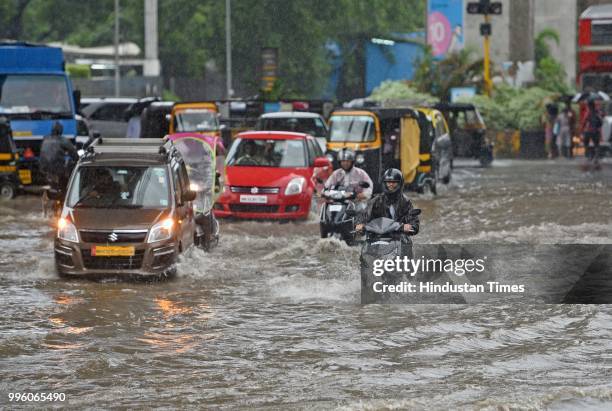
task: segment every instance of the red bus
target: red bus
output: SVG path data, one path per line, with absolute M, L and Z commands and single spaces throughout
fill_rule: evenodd
M 612 95 L 612 4 L 589 6 L 581 15 L 579 21 L 578 52 L 578 67 L 577 84 L 579 91 L 603 91 Z

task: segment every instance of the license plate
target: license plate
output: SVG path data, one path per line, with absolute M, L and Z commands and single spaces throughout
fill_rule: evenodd
M 329 210 L 332 212 L 336 212 L 341 211 L 342 207 L 342 205 L 334 204 L 336 205 L 331 205 L 329 206 Z
M 91 250 L 91 255 L 99 257 L 122 256 L 135 256 L 135 250 L 134 246 L 93 246 Z
M 263 195 L 240 195 L 240 203 L 255 203 L 262 204 L 267 203 L 267 196 Z

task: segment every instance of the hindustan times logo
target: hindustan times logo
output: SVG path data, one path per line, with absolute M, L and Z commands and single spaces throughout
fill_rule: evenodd
M 406 273 L 412 277 L 419 273 L 430 273 L 451 272 L 458 276 L 462 276 L 468 273 L 476 272 L 481 274 L 485 269 L 485 261 L 487 257 L 476 259 L 451 259 L 429 258 L 422 257 L 415 259 L 411 259 L 406 256 L 402 257 L 398 256 L 393 259 L 377 259 L 373 261 L 373 275 L 379 277 L 387 272 Z

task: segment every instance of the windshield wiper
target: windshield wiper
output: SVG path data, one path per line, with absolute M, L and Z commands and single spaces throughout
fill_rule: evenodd
M 54 118 L 70 118 L 72 117 L 72 113 L 67 111 L 62 111 L 40 110 L 35 110 L 30 114 L 34 115 L 47 116 L 51 116 Z

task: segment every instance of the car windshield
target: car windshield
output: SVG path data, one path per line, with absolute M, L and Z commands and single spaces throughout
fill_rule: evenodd
M 244 139 L 238 138 L 233 144 L 227 157 L 227 165 L 232 166 L 248 166 L 271 167 L 306 167 L 306 158 L 303 140 L 282 140 Z
M 72 207 L 95 208 L 165 208 L 169 205 L 170 193 L 167 173 L 164 167 L 131 166 L 127 167 L 113 166 L 86 166 L 78 168 L 74 176 L 67 198 L 67 206 Z
M 0 75 L 0 112 L 20 114 L 27 114 L 39 112 L 63 114 L 67 113 L 71 113 L 70 95 L 69 95 L 65 78 L 61 76 L 47 75 Z
M 327 132 L 323 121 L 319 118 L 295 118 L 288 117 L 284 118 L 264 118 L 260 119 L 257 126 L 257 130 L 271 131 L 269 130 L 278 131 L 287 131 L 305 133 L 317 137 L 326 137 Z
M 184 111 L 180 111 L 175 114 L 176 131 L 181 132 L 215 131 L 219 130 L 219 121 L 216 113 L 212 111 L 203 109 L 189 109 Z
M 375 127 L 374 118 L 370 116 L 360 115 L 355 116 L 347 115 L 335 115 L 330 118 L 330 134 L 329 141 L 336 142 L 356 142 L 375 141 Z

